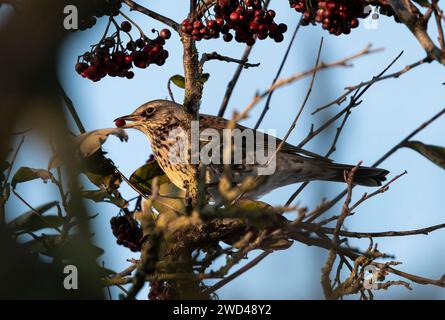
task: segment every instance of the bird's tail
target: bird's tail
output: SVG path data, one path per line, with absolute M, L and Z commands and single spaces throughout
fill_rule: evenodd
M 386 175 L 390 172 L 384 169 L 367 167 L 359 167 L 355 173 L 353 179 L 354 184 L 358 185 L 374 187 L 375 186 L 381 186 L 386 179 Z M 332 181 L 345 182 L 344 171 L 350 171 L 356 166 L 340 164 L 330 163 L 325 165 L 321 168 L 324 174 L 320 180 L 325 180 Z

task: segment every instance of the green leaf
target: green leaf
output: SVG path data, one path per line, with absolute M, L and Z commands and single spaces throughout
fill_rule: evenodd
M 40 178 L 41 179 L 45 182 L 53 178 L 52 173 L 47 170 L 41 169 L 37 169 L 26 167 L 22 167 L 18 169 L 13 178 L 11 184 L 14 190 L 18 183 L 20 183 L 33 180 Z
M 32 214 L 29 218 L 24 224 L 14 226 L 14 231 L 22 231 L 33 232 L 41 229 L 50 228 L 54 228 L 59 227 L 64 223 L 64 218 L 56 215 L 50 215 L 42 217 L 36 214 Z
M 406 147 L 414 150 L 421 154 L 428 159 L 440 167 L 444 169 L 445 169 L 445 148 L 443 147 L 432 145 L 428 145 L 421 143 L 423 142 L 415 141 L 409 141 L 403 144 L 402 143 L 402 147 Z
M 137 169 L 130 177 L 129 181 L 140 190 L 147 194 L 151 194 L 152 184 L 154 178 L 158 176 L 158 186 L 169 182 L 168 178 L 160 167 L 156 160 L 152 160 Z
M 121 176 L 115 172 L 115 167 L 111 161 L 105 157 L 105 153 L 101 150 L 98 150 L 92 155 L 86 158 L 82 162 L 82 169 L 83 173 L 87 176 L 90 181 L 97 186 L 102 189 L 106 189 L 112 191 L 118 189 L 122 181 Z
M 153 201 L 153 207 L 161 214 L 169 214 L 178 215 L 185 214 L 186 210 L 186 207 L 184 199 L 180 198 L 171 198 L 167 197 L 157 196 Z
M 207 82 L 210 76 L 210 74 L 208 73 L 203 73 L 201 77 L 201 79 L 200 79 L 203 84 Z
M 173 75 L 169 80 L 169 82 L 173 82 L 176 86 L 182 89 L 185 89 L 185 78 L 181 75 Z M 200 82 L 203 84 L 207 82 L 210 76 L 210 74 L 208 73 L 203 73 L 200 79 Z
M 81 196 L 95 202 L 100 202 L 111 203 L 121 208 L 125 208 L 128 206 L 128 202 L 125 199 L 111 195 L 107 190 L 99 189 L 101 190 L 85 190 L 81 191 Z
M 270 205 L 264 202 L 246 199 L 240 199 L 235 206 L 242 212 L 242 216 L 246 219 L 249 224 L 261 230 L 267 228 L 276 226 L 285 219 L 282 215 L 280 211 L 274 208 Z
M 40 239 L 34 239 L 23 244 L 30 249 L 28 250 L 52 257 L 56 257 L 61 258 L 68 259 L 72 258 L 71 254 L 77 251 L 82 250 L 86 250 L 90 251 L 96 258 L 104 254 L 104 250 L 103 249 L 92 244 L 88 244 L 89 248 L 79 248 L 78 243 L 75 238 L 80 236 L 78 235 L 71 235 L 66 241 L 62 243 L 62 239 L 60 235 L 42 235 Z
M 176 85 L 176 86 L 180 88 L 185 89 L 185 80 L 183 76 L 179 75 L 174 75 L 168 80 L 172 82 Z
M 101 149 L 101 147 L 107 140 L 110 135 L 113 135 L 119 138 L 123 142 L 128 141 L 128 136 L 124 129 L 120 128 L 108 128 L 106 129 L 100 129 L 87 132 L 74 137 L 73 141 L 76 146 L 78 155 L 82 159 L 87 158 L 91 156 Z M 59 155 L 55 152 L 49 161 L 48 165 L 48 169 L 56 168 L 61 166 L 61 159 L 59 159 Z
M 43 216 L 46 212 L 56 206 L 58 203 L 57 201 L 53 201 L 36 208 L 35 207 L 35 211 L 29 211 L 19 216 L 13 220 L 8 223 L 8 227 L 16 231 L 34 231 L 46 228 L 52 228 L 60 226 L 63 222 L 63 218 L 55 215 Z
M 60 235 L 43 235 L 38 239 L 34 239 L 29 241 L 23 244 L 31 251 L 47 255 L 49 255 L 53 248 L 55 248 L 59 243 L 60 245 L 61 237 Z

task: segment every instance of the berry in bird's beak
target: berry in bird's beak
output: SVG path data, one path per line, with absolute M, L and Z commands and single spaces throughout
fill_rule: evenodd
M 116 127 L 120 128 L 126 125 L 126 121 L 123 119 L 116 119 L 115 122 Z

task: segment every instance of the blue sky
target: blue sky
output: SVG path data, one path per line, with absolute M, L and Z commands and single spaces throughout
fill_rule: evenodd
M 371 42 L 375 48 L 385 48 L 383 52 L 355 60 L 353 68 L 338 68 L 318 73 L 312 95 L 301 118 L 287 142 L 297 144 L 307 133 L 312 123 L 318 124 L 341 108 L 336 106 L 315 116 L 309 115 L 313 110 L 343 93 L 344 87 L 368 80 L 381 71 L 403 50 L 404 54 L 389 72 L 396 71 L 424 57 L 424 52 L 406 28 L 393 22 L 392 18 L 380 17 L 377 29 L 365 29 L 362 25 L 347 36 L 333 37 L 319 27 L 310 26 L 301 28 L 281 76 L 285 77 L 311 68 L 315 62 L 320 37 L 325 37 L 321 58 L 325 62 L 337 60 L 358 52 Z M 331 157 L 336 161 L 354 164 L 361 160 L 367 165 L 371 164 L 421 123 L 443 108 L 444 88 L 443 66 L 431 63 L 412 70 L 398 79 L 392 79 L 376 84 L 363 97 L 363 103 L 354 110 L 337 146 L 337 150 Z M 73 70 L 77 56 L 99 40 L 105 27 L 105 20 L 100 20 L 93 29 L 75 34 L 66 41 L 60 52 L 59 73 L 62 84 L 73 101 L 87 130 L 113 127 L 113 119 L 130 112 L 145 101 L 168 97 L 167 82 L 172 75 L 182 73 L 182 50 L 178 35 L 174 34 L 165 47 L 171 54 L 164 67 L 152 66 L 145 70 L 137 69 L 134 80 L 106 78 L 95 84 L 78 76 Z M 407 170 L 408 174 L 396 182 L 387 193 L 374 198 L 359 207 L 356 214 L 347 220 L 346 228 L 353 231 L 380 231 L 419 228 L 445 222 L 445 213 L 441 203 L 445 188 L 445 171 L 408 149 L 402 149 L 381 165 L 395 175 Z M 253 269 L 219 291 L 219 298 L 308 299 L 323 298 L 320 282 L 320 270 L 326 259 L 326 251 L 296 243 L 290 249 L 272 254 Z M 251 53 L 250 62 L 261 62 L 260 68 L 244 70 L 229 106 L 227 117 L 235 110 L 242 110 L 251 100 L 257 90 L 264 90 L 269 86 L 279 65 L 293 30 L 298 22 L 299 14 L 290 9 L 286 1 L 272 1 L 271 7 L 277 11 L 277 21 L 287 23 L 290 28 L 283 43 L 277 44 L 270 40 L 258 42 Z M 379 250 L 397 255 L 397 261 L 402 261 L 401 270 L 432 278 L 440 278 L 445 272 L 445 260 L 443 254 L 444 231 L 438 231 L 428 236 L 405 237 L 378 239 Z M 277 91 L 272 100 L 271 109 L 262 124 L 263 129 L 275 129 L 279 137 L 283 137 L 303 101 L 310 79 L 305 79 Z M 107 266 L 118 271 L 127 267 L 126 258 L 138 257 L 116 244 L 107 221 L 119 211 L 114 206 L 103 204 L 90 204 L 91 213 L 101 212 L 95 222 L 96 242 L 107 251 L 102 258 Z M 147 159 L 151 152 L 147 139 L 138 131 L 129 131 L 129 143 L 122 143 L 112 137 L 104 147 L 121 171 L 128 176 Z M 229 80 L 237 65 L 213 61 L 205 64 L 205 71 L 211 74 L 205 86 L 201 112 L 216 115 Z M 419 298 L 445 298 L 445 289 L 413 284 L 413 292 L 399 287 L 375 294 L 378 299 Z M 299 204 L 313 208 L 322 198 L 335 196 L 344 186 L 338 183 L 315 182 L 311 184 L 298 198 Z M 45 168 L 48 159 L 42 141 L 30 136 L 17 164 Z M 186 1 L 168 1 L 152 0 L 149 7 L 181 22 L 188 11 Z M 227 44 L 220 40 L 212 40 L 198 43 L 199 53 L 216 51 L 227 56 L 240 57 L 245 47 L 235 43 Z M 445 145 L 445 117 L 414 138 L 431 144 Z M 20 192 L 28 195 L 28 200 L 36 206 L 55 196 L 55 190 L 49 185 L 45 187 L 45 193 L 31 193 L 40 182 L 31 182 L 20 187 Z M 334 128 L 305 146 L 309 150 L 321 153 L 326 153 L 335 132 Z M 264 201 L 275 205 L 283 204 L 298 186 L 294 185 L 277 190 L 264 197 Z M 151 28 L 164 28 L 159 23 L 138 13 L 131 13 L 131 17 L 148 33 Z M 262 107 L 261 103 L 251 113 L 243 125 L 254 126 Z M 27 210 L 22 203 L 11 201 L 8 207 L 14 214 Z M 368 244 L 367 240 L 350 240 L 351 244 L 366 248 Z M 123 184 L 123 194 L 129 199 L 136 194 Z M 354 198 L 358 199 L 367 189 L 359 187 L 354 190 Z M 174 88 L 176 100 L 182 99 L 181 89 Z M 326 216 L 337 214 L 340 209 L 337 205 Z

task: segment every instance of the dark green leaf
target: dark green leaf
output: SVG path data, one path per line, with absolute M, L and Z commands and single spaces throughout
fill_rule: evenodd
M 236 203 L 237 212 L 239 210 L 242 216 L 247 220 L 249 224 L 259 229 L 264 229 L 269 227 L 278 226 L 277 224 L 285 220 L 280 211 L 274 208 L 265 202 L 246 199 L 242 199 Z
M 445 169 L 445 148 L 443 147 L 432 145 L 428 145 L 421 143 L 423 142 L 415 141 L 409 141 L 401 145 L 404 147 L 410 148 L 418 152 L 437 165 L 442 168 Z
M 153 207 L 161 214 L 171 214 L 178 215 L 185 214 L 186 210 L 185 211 L 186 207 L 184 199 L 180 198 L 170 198 L 166 197 L 158 196 L 154 199 L 153 203 Z
M 31 251 L 46 255 L 52 257 L 64 258 L 68 259 L 72 258 L 73 253 L 78 252 L 81 250 L 86 250 L 90 251 L 96 257 L 101 256 L 104 252 L 104 250 L 92 244 L 88 244 L 89 248 L 79 248 L 78 241 L 76 241 L 76 237 L 79 237 L 79 235 L 71 235 L 66 241 L 62 243 L 60 235 L 42 235 L 40 239 L 34 239 L 23 244 L 28 247 Z
M 210 74 L 208 73 L 203 73 L 201 77 L 201 81 L 203 84 L 207 82 L 210 76 Z
M 107 190 L 100 189 L 98 190 L 85 190 L 81 191 L 81 196 L 96 202 L 102 202 L 115 204 L 117 206 L 121 208 L 125 208 L 128 206 L 128 202 L 125 199 L 111 195 Z
M 24 231 L 31 232 L 47 228 L 55 228 L 61 226 L 65 220 L 61 217 L 56 215 L 40 216 L 36 214 L 32 214 L 25 223 L 20 224 L 11 226 L 15 231 Z
M 93 154 L 82 161 L 82 171 L 88 178 L 91 182 L 100 188 L 110 190 L 114 190 L 118 189 L 122 180 L 121 179 L 120 175 L 115 172 L 115 167 L 111 161 L 105 157 L 105 153 L 100 149 Z
M 158 177 L 158 184 L 161 185 L 170 181 L 158 164 L 156 160 L 153 160 L 148 162 L 136 170 L 130 177 L 130 182 L 140 190 L 147 194 L 151 194 L 153 178 Z
M 47 170 L 41 169 L 37 169 L 26 167 L 22 167 L 18 169 L 13 178 L 11 184 L 14 189 L 18 183 L 34 180 L 39 178 L 45 181 L 49 180 L 53 178 L 52 173 Z
M 179 75 L 174 75 L 168 80 L 172 82 L 176 85 L 176 86 L 180 88 L 185 89 L 185 80 L 183 76 Z
M 176 86 L 182 89 L 185 89 L 185 78 L 181 75 L 174 75 L 168 80 L 172 82 L 176 85 Z M 200 80 L 203 84 L 207 82 L 210 76 L 210 74 L 208 73 L 203 73 Z
M 53 215 L 49 216 L 43 216 L 46 212 L 57 205 L 58 203 L 57 201 L 53 201 L 36 208 L 35 207 L 35 211 L 29 211 L 19 216 L 10 222 L 8 223 L 8 227 L 16 231 L 22 231 L 20 230 L 29 231 L 34 231 L 39 230 L 45 228 L 52 228 L 60 226 L 63 222 L 63 218 L 58 216 Z

